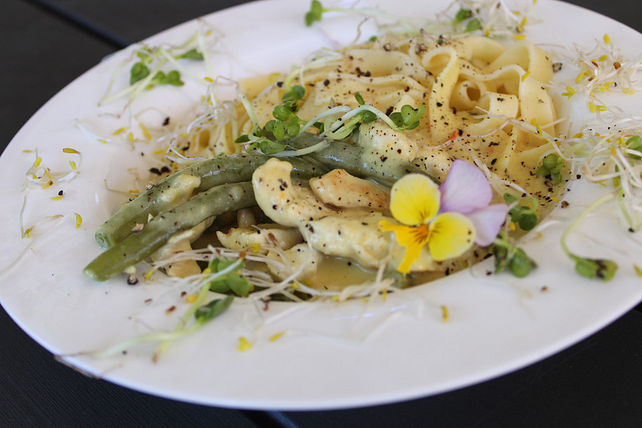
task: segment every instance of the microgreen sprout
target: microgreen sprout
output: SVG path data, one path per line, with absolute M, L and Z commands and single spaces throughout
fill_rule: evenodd
M 482 25 L 479 19 L 478 18 L 474 18 L 470 20 L 469 20 L 464 30 L 466 33 L 484 29 L 483 28 Z
M 355 95 L 355 98 L 359 105 L 364 105 L 365 103 L 365 102 L 362 96 L 358 91 Z
M 372 8 L 363 8 L 359 9 L 349 8 L 326 8 L 317 0 L 312 0 L 309 11 L 304 16 L 306 26 L 312 26 L 316 21 L 321 21 L 324 13 L 332 12 L 351 13 L 357 13 L 369 16 L 386 16 L 385 12 Z
M 490 37 L 514 36 L 524 31 L 524 27 L 527 23 L 527 19 L 535 2 L 513 2 L 510 8 L 508 2 L 492 0 L 455 0 L 442 12 L 438 16 L 442 22 L 446 21 L 451 28 L 450 32 L 469 32 L 481 30 L 483 35 Z M 457 10 L 453 15 L 453 7 Z M 517 7 L 524 5 L 521 9 Z
M 243 259 L 239 258 L 226 266 L 217 265 L 221 269 L 217 272 L 204 272 L 203 279 L 199 274 L 199 293 L 181 318 L 173 331 L 146 334 L 129 339 L 104 350 L 92 353 L 93 357 L 100 358 L 108 357 L 120 353 L 137 344 L 153 342 L 161 342 L 156 348 L 152 359 L 155 363 L 161 355 L 178 339 L 193 334 L 201 328 L 209 321 L 222 313 L 229 307 L 233 300 L 234 296 L 227 296 L 209 303 L 204 303 L 210 292 L 210 284 L 219 278 L 223 278 L 237 271 L 243 263 Z M 194 317 L 194 321 L 188 326 Z
M 176 59 L 185 59 L 200 60 L 204 60 L 204 55 L 195 48 L 193 48 L 189 50 L 180 55 L 176 56 Z
M 556 153 L 550 153 L 543 158 L 542 163 L 536 171 L 536 177 L 544 177 L 551 180 L 554 185 L 560 184 L 561 180 L 561 172 L 565 165 L 565 161 Z
M 538 220 L 536 213 L 538 206 L 537 202 L 534 197 L 532 200 L 535 203 L 530 207 L 517 204 L 517 199 L 509 193 L 505 193 L 503 196 L 504 201 L 509 204 L 516 204 L 508 211 L 512 221 L 520 226 L 521 229 L 526 231 L 534 228 Z
M 638 90 L 642 89 L 638 76 L 642 70 L 642 61 L 639 56 L 632 59 L 624 57 L 616 47 L 614 42 L 608 34 L 605 34 L 596 41 L 595 47 L 588 49 L 575 45 L 575 52 L 567 59 L 577 67 L 579 72 L 573 81 L 569 83 L 564 94 L 570 98 L 576 94 L 584 94 L 590 113 L 599 113 L 610 109 L 597 97 L 604 93 L 615 90 L 631 96 Z
M 626 140 L 625 144 L 627 149 L 635 151 L 642 153 L 642 139 L 639 135 L 635 135 Z M 629 157 L 636 160 L 640 160 L 641 156 L 637 154 L 629 153 L 628 154 Z
M 453 23 L 459 23 L 472 17 L 473 13 L 471 9 L 467 9 L 463 8 L 458 10 L 453 21 Z
M 98 104 L 103 105 L 128 95 L 132 101 L 143 89 L 151 89 L 159 85 L 166 85 L 181 86 L 185 83 L 181 79 L 181 70 L 185 71 L 178 61 L 183 60 L 205 60 L 204 53 L 195 47 L 189 48 L 196 40 L 200 41 L 201 37 L 198 32 L 181 46 L 151 47 L 143 45 L 134 52 L 127 61 L 116 68 L 104 96 Z M 131 65 L 129 72 L 129 86 L 112 94 L 111 89 L 122 67 L 131 62 L 133 58 L 138 60 Z M 166 71 L 162 70 L 169 62 L 177 69 Z
M 214 318 L 222 313 L 229 307 L 233 300 L 233 296 L 226 296 L 225 298 L 212 300 L 212 301 L 197 308 L 194 314 L 196 321 L 199 325 L 202 325 Z
M 148 76 L 150 73 L 149 67 L 142 62 L 136 62 L 132 67 L 130 71 L 130 86 Z
M 596 201 L 583 211 L 567 228 L 561 236 L 561 245 L 565 254 L 575 262 L 575 271 L 582 276 L 593 279 L 599 279 L 605 281 L 611 280 L 617 272 L 618 267 L 617 263 L 611 260 L 600 258 L 591 258 L 580 256 L 571 252 L 566 242 L 569 236 L 579 225 L 586 217 L 590 213 L 604 203 L 612 199 L 615 196 L 612 194 L 607 194 Z
M 475 14 L 472 9 L 468 8 L 462 8 L 457 11 L 453 20 L 452 19 L 452 24 L 455 28 L 459 28 L 462 23 L 466 22 L 464 29 L 465 34 L 466 33 L 484 29 L 479 18 L 475 16 Z
M 288 91 L 282 96 L 282 101 L 285 102 L 294 101 L 298 101 L 302 99 L 305 95 L 305 90 L 302 86 L 298 85 L 295 85 Z
M 426 20 L 405 16 L 397 16 L 376 8 L 325 8 L 319 0 L 313 0 L 308 11 L 305 16 L 305 25 L 312 26 L 316 21 L 321 21 L 324 14 L 329 12 L 354 13 L 370 18 L 382 18 L 385 23 L 376 23 L 381 33 L 396 33 L 418 34 L 420 28 L 427 32 L 434 34 L 450 34 L 467 33 L 480 30 L 485 37 L 499 37 L 512 36 L 523 39 L 522 33 L 527 22 L 527 17 L 536 2 L 524 2 L 525 8 L 509 8 L 505 1 L 487 0 L 455 0 L 444 10 L 437 14 L 437 20 Z M 459 7 L 456 13 L 452 12 L 452 7 Z
M 181 79 L 180 72 L 176 70 L 172 70 L 166 74 L 162 71 L 158 71 L 154 76 L 150 82 L 146 87 L 146 89 L 152 89 L 154 86 L 166 84 L 176 86 L 181 86 L 185 84 Z
M 414 129 L 419 126 L 420 120 L 425 110 L 425 105 L 422 105 L 416 109 L 409 105 L 404 105 L 399 112 L 394 112 L 390 114 L 390 118 L 395 124 L 398 130 L 410 130 Z
M 387 29 L 383 32 L 393 32 L 397 31 L 407 33 L 419 33 L 420 28 L 427 28 L 436 26 L 440 27 L 434 33 L 439 33 L 444 26 L 439 23 L 419 18 L 415 18 L 400 16 L 394 16 L 393 14 L 377 8 L 358 8 L 354 7 L 348 8 L 326 8 L 317 0 L 312 0 L 309 11 L 305 14 L 305 23 L 307 27 L 312 26 L 315 22 L 320 21 L 325 13 L 334 12 L 350 14 L 357 14 L 367 18 L 380 18 L 386 22 L 397 21 L 393 24 L 378 25 L 380 29 Z
M 636 150 L 637 144 L 637 136 L 642 135 L 642 118 L 634 116 L 624 117 L 614 117 L 606 123 L 596 123 L 586 127 L 579 133 L 569 140 L 572 156 L 568 159 L 581 161 L 581 168 L 582 176 L 589 181 L 606 185 L 610 182 L 615 188 L 618 204 L 625 220 L 629 227 L 635 231 L 642 229 L 642 151 Z
M 324 9 L 321 3 L 317 0 L 312 0 L 311 3 L 310 9 L 305 15 L 305 22 L 306 26 L 311 26 L 314 22 L 321 21 L 323 12 L 324 14 Z
M 268 121 L 262 128 L 255 124 L 255 129 L 249 134 L 244 134 L 235 139 L 235 143 L 249 143 L 247 148 L 258 150 L 267 155 L 275 154 L 284 151 L 288 146 L 283 141 L 296 137 L 301 132 L 301 126 L 306 123 L 296 115 L 300 107 L 298 101 L 302 100 L 305 95 L 305 89 L 299 85 L 295 85 L 281 97 L 283 102 L 273 109 L 273 115 L 274 119 Z M 246 109 L 252 107 L 245 104 Z
M 503 233 L 501 236 L 494 241 L 493 251 L 495 258 L 495 272 L 498 273 L 506 269 L 508 269 L 515 277 L 522 278 L 528 275 L 537 265 L 535 261 L 529 257 L 523 249 L 517 247 L 510 243 Z
M 247 296 L 253 288 L 247 279 L 240 275 L 239 271 L 244 267 L 244 262 L 238 263 L 238 260 L 219 258 L 214 258 L 208 265 L 208 273 L 218 273 L 228 268 L 232 265 L 236 263 L 237 265 L 235 269 L 222 276 L 220 276 L 209 282 L 209 289 L 214 292 L 223 293 L 233 292 L 235 294 L 242 297 Z
M 355 93 L 355 98 L 360 107 L 350 110 L 348 106 L 338 106 L 316 116 L 306 123 L 296 115 L 300 107 L 299 102 L 305 97 L 305 89 L 299 85 L 295 85 L 282 95 L 283 102 L 275 107 L 272 113 L 275 119 L 269 120 L 262 128 L 253 120 L 255 127 L 251 133 L 241 135 L 235 139 L 235 143 L 245 143 L 249 149 L 259 150 L 265 154 L 272 155 L 280 153 L 288 148 L 287 141 L 298 136 L 302 132 L 312 127 L 318 128 L 320 134 L 330 139 L 337 140 L 345 139 L 358 129 L 361 124 L 375 121 L 378 117 L 396 131 L 403 131 L 415 129 L 419 124 L 422 116 L 425 111 L 425 104 L 415 109 L 409 105 L 404 105 L 399 112 L 393 112 L 388 116 L 373 106 L 367 104 L 360 93 Z M 242 96 L 241 101 L 251 119 L 255 116 L 251 103 Z M 325 117 L 333 117 L 337 113 L 346 113 L 342 116 L 337 118 L 329 125 L 319 120 Z

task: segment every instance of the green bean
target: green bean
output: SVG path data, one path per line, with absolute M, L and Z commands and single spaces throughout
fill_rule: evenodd
M 254 193 L 250 182 L 218 185 L 194 196 L 186 202 L 171 209 L 160 213 L 145 225 L 144 229 L 140 232 L 132 234 L 91 261 L 84 270 L 84 273 L 94 280 L 103 281 L 121 273 L 127 268 L 146 258 L 166 243 L 171 236 L 177 232 L 191 228 L 208 218 L 222 213 L 255 205 Z
M 329 146 L 318 151 L 305 156 L 315 160 L 331 169 L 343 169 L 353 175 L 363 178 L 371 178 L 386 185 L 390 186 L 403 176 L 409 173 L 420 173 L 426 175 L 426 172 L 414 165 L 409 163 L 401 162 L 394 164 L 385 171 L 378 167 L 370 164 L 364 158 L 364 152 L 363 148 L 356 144 L 340 141 L 332 140 Z M 322 138 L 308 133 L 304 133 L 292 140 L 291 144 L 298 149 L 313 145 L 320 142 Z
M 144 192 L 135 199 L 124 205 L 95 232 L 95 239 L 102 248 L 110 248 L 131 234 L 136 224 L 145 224 L 150 214 L 154 216 L 177 205 L 180 201 L 163 196 L 177 187 L 177 182 L 183 174 L 189 174 L 200 178 L 200 184 L 196 190 L 198 192 L 223 184 L 240 182 L 250 180 L 254 170 L 268 160 L 269 156 L 257 154 L 237 154 L 233 155 L 224 155 L 197 163 L 179 171 L 161 180 L 158 184 Z M 309 178 L 323 173 L 327 170 L 313 160 L 307 159 L 292 158 L 293 170 L 293 175 Z

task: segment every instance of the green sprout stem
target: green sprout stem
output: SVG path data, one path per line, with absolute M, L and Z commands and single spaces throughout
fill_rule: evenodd
M 577 273 L 588 278 L 599 279 L 606 281 L 610 280 L 615 274 L 617 270 L 617 264 L 611 260 L 605 259 L 592 259 L 574 254 L 568 247 L 567 241 L 568 237 L 582 222 L 587 216 L 601 205 L 609 201 L 614 198 L 614 194 L 610 193 L 595 201 L 590 205 L 569 225 L 560 238 L 561 246 L 565 254 L 575 262 L 575 269 Z
M 337 56 L 328 55 L 328 56 L 321 57 L 293 70 L 284 78 L 283 83 L 283 87 L 287 90 L 292 89 L 292 84 L 294 80 L 297 76 L 306 71 L 312 69 L 323 66 L 339 57 Z
M 99 106 L 105 105 L 130 94 L 130 99 L 133 99 L 149 84 L 156 74 L 167 61 L 168 60 L 161 60 L 153 70 L 143 79 L 117 92 L 110 96 L 106 96 L 101 100 L 99 102 Z
M 384 113 L 378 109 L 373 106 L 364 104 L 348 112 L 342 116 L 340 121 L 338 120 L 333 123 L 330 127 L 330 132 L 333 132 L 343 125 L 353 117 L 364 111 L 369 111 L 374 114 L 383 121 L 394 130 L 399 130 L 396 124 Z
M 155 348 L 153 359 L 155 361 L 178 339 L 192 334 L 199 330 L 204 324 L 203 322 L 197 322 L 187 329 L 186 326 L 189 321 L 203 304 L 209 292 L 211 281 L 235 271 L 244 262 L 241 258 L 220 271 L 212 274 L 206 277 L 197 297 L 179 321 L 175 329 L 170 332 L 162 332 L 150 333 L 134 337 L 119 343 L 101 351 L 95 352 L 91 354 L 94 358 L 106 358 L 120 353 L 133 346 L 144 343 L 157 342 L 162 342 Z
M 303 125 L 300 132 L 303 132 L 310 128 L 314 126 L 314 124 L 324 118 L 342 113 L 346 113 L 352 110 L 347 106 L 337 106 L 322 112 L 318 114 L 311 119 Z
M 322 6 L 321 2 L 317 0 L 313 0 L 311 3 L 310 10 L 305 16 L 305 20 L 306 26 L 310 26 L 317 21 L 321 21 L 323 14 L 332 12 L 343 13 L 354 13 L 370 17 L 382 17 L 389 18 L 389 14 L 379 9 L 373 8 L 363 8 L 359 9 L 347 8 L 326 8 Z
M 229 273 L 233 272 L 241 266 L 243 262 L 243 259 L 238 259 L 226 268 L 213 274 L 208 275 L 207 280 L 202 286 L 197 297 L 179 321 L 173 333 L 179 333 L 183 332 L 183 335 L 190 334 L 197 330 L 203 325 L 198 323 L 189 330 L 184 329 L 190 319 L 194 316 L 199 307 L 203 305 L 210 289 L 211 281 L 224 276 Z M 181 335 L 169 338 L 158 345 L 154 352 L 154 360 L 158 359 L 172 344 L 177 338 L 181 337 Z
M 195 42 L 200 35 L 202 33 L 199 31 L 195 31 L 185 42 L 179 45 L 175 46 L 172 46 L 168 49 L 173 50 L 184 50 Z
M 201 80 L 187 73 L 185 68 L 181 66 L 177 61 L 185 54 L 184 50 L 198 42 L 202 57 L 209 69 L 203 37 L 200 31 L 197 31 L 186 41 L 182 45 L 151 48 L 143 45 L 133 53 L 128 60 L 118 65 L 113 72 L 105 93 L 97 105 L 101 106 L 121 98 L 129 95 L 130 102 L 138 96 L 143 89 L 148 88 L 148 85 L 160 70 L 167 62 L 171 62 L 181 71 L 197 81 Z M 146 77 L 115 93 L 111 93 L 113 85 L 125 64 L 128 63 L 137 56 L 144 66 L 150 66 L 156 62 L 154 69 L 150 71 Z
M 296 135 L 289 135 L 289 138 L 293 138 L 312 127 L 322 119 L 345 113 L 331 123 L 322 134 L 329 139 L 340 140 L 347 138 L 361 123 L 367 121 L 364 117 L 368 112 L 371 116 L 370 120 L 374 120 L 372 116 L 381 120 L 395 131 L 402 131 L 416 127 L 423 113 L 423 106 L 416 110 L 409 106 L 403 106 L 413 114 L 410 119 L 413 123 L 412 128 L 407 124 L 398 125 L 387 115 L 372 105 L 364 104 L 352 109 L 347 106 L 338 106 L 318 114 L 303 124 Z M 263 141 L 271 142 L 260 134 L 261 127 L 252 104 L 244 94 L 239 94 L 239 98 L 253 125 L 252 131 L 246 135 L 241 136 L 245 139 L 237 141 L 250 145 Z M 323 149 L 324 145 L 317 145 L 309 148 L 293 151 L 289 151 L 279 156 L 299 156 Z M 279 151 L 284 150 L 287 146 L 281 143 Z
M 190 73 L 176 60 L 174 56 L 164 49 L 159 49 L 159 53 L 164 57 L 180 71 L 182 75 L 188 76 L 194 80 L 200 83 L 206 83 L 201 79 Z
M 617 193 L 617 199 L 618 205 L 626 222 L 629 226 L 630 227 L 634 228 L 634 222 L 624 202 L 625 197 L 625 193 L 623 188 L 620 187 L 620 188 Z
M 582 212 L 567 228 L 564 232 L 561 237 L 561 245 L 563 250 L 569 257 L 574 258 L 574 254 L 569 249 L 566 242 L 568 237 L 583 221 L 590 213 L 596 209 L 601 205 L 609 201 L 613 198 L 613 194 L 609 193 L 595 201 Z
M 151 71 L 149 75 L 135 85 L 136 87 L 133 93 L 130 98 L 132 99 L 136 98 L 141 91 L 145 89 L 160 70 L 162 66 L 166 64 L 167 60 L 160 60 L 155 68 Z
M 164 332 L 152 333 L 138 336 L 119 343 L 102 351 L 92 353 L 91 356 L 95 358 L 107 358 L 123 352 L 124 351 L 133 346 L 144 343 L 166 341 L 171 340 L 175 340 L 185 335 L 185 330 L 180 332 Z M 187 334 L 190 334 L 198 330 L 199 325 L 195 325 Z
M 330 144 L 329 140 L 324 140 L 320 142 L 308 147 L 302 149 L 296 150 L 285 150 L 281 152 L 274 154 L 275 157 L 294 157 L 307 155 L 327 148 Z
M 209 282 L 206 282 L 201 288 L 197 297 L 179 321 L 173 333 L 178 334 L 185 331 L 185 326 L 189 320 L 200 306 L 203 304 L 207 296 L 209 289 Z M 165 340 L 156 347 L 153 358 L 156 359 L 165 352 L 180 335 L 169 338 Z
M 535 261 L 529 257 L 523 249 L 515 246 L 509 241 L 505 232 L 501 233 L 500 237 L 496 238 L 494 242 L 493 252 L 495 256 L 495 272 L 499 273 L 506 269 L 510 271 L 515 276 L 519 278 L 525 277 L 538 266 Z
M 254 108 L 251 103 L 244 94 L 240 93 L 239 98 L 248 116 L 254 127 L 252 134 L 260 127 Z
M 203 36 L 199 30 L 198 34 L 197 41 L 200 51 L 203 56 L 204 64 L 205 62 L 207 76 L 214 76 L 214 71 L 211 64 L 209 54 L 208 56 L 207 50 L 205 44 L 205 40 Z

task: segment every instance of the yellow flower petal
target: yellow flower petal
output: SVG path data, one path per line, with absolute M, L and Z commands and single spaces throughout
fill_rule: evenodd
M 440 194 L 438 186 L 427 176 L 419 174 L 408 174 L 403 177 L 394 184 L 391 191 L 391 196 L 390 209 L 395 219 L 407 225 L 417 225 L 426 223 L 436 215 L 439 209 L 440 199 Z
M 424 224 L 416 226 L 395 225 L 383 219 L 379 224 L 380 229 L 384 231 L 390 231 L 394 232 L 397 242 L 406 248 L 406 251 L 403 259 L 397 270 L 402 273 L 408 273 L 413 263 L 418 259 L 425 244 L 429 241 L 430 229 L 428 225 Z
M 469 219 L 463 215 L 453 212 L 448 212 L 439 215 L 430 225 L 430 232 L 428 244 L 431 255 L 435 261 L 440 261 L 459 256 L 471 247 L 474 241 L 475 235 L 475 230 L 473 225 Z

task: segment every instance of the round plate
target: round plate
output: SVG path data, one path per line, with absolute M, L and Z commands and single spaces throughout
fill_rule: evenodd
M 129 189 L 134 185 L 127 168 L 148 169 L 139 143 L 135 149 L 111 136 L 130 116 L 115 117 L 122 111 L 122 101 L 97 108 L 115 67 L 131 53 L 131 48 L 117 54 L 81 76 L 41 108 L 16 136 L 0 158 L 0 175 L 5 191 L 0 230 L 0 266 L 2 270 L 0 300 L 8 313 L 34 339 L 78 369 L 140 391 L 190 402 L 243 408 L 322 409 L 384 403 L 443 392 L 497 376 L 551 355 L 602 328 L 641 300 L 642 288 L 633 268 L 640 250 L 642 235 L 627 232 L 615 205 L 606 205 L 587 220 L 569 243 L 585 255 L 616 259 L 621 269 L 611 283 L 587 280 L 574 273 L 572 264 L 559 247 L 559 236 L 566 225 L 603 190 L 600 186 L 574 182 L 572 191 L 565 196 L 571 207 L 554 211 L 542 232 L 526 237 L 524 247 L 539 264 L 538 270 L 523 280 L 505 274 L 487 276 L 491 261 L 427 285 L 370 300 L 338 303 L 271 304 L 268 311 L 241 300 L 199 332 L 177 342 L 155 363 L 151 361 L 152 345 L 137 346 L 116 357 L 95 360 L 81 353 L 102 349 L 142 333 L 172 329 L 188 305 L 180 296 L 182 289 L 151 281 L 130 288 L 122 278 L 100 284 L 89 281 L 80 270 L 100 251 L 93 238 L 93 231 L 117 208 L 124 197 L 106 188 Z M 235 78 L 274 71 L 287 71 L 313 50 L 333 42 L 348 43 L 355 37 L 358 18 L 346 16 L 329 17 L 311 29 L 302 24 L 308 2 L 290 0 L 252 3 L 201 18 L 221 33 L 213 59 L 214 72 Z M 628 58 L 640 55 L 641 34 L 598 14 L 560 2 L 539 2 L 526 34 L 529 40 L 544 45 L 555 45 L 562 30 L 565 40 L 590 48 L 606 32 Z M 181 88 L 159 88 L 145 93 L 132 104 L 135 120 L 150 122 L 186 115 L 199 100 L 204 87 L 196 78 Z M 34 163 L 34 149 L 52 171 L 69 171 L 69 159 L 79 163 L 79 176 L 72 181 L 44 189 L 24 189 L 25 172 Z M 150 45 L 183 43 L 200 25 L 195 20 L 148 39 Z M 444 8 L 447 2 L 404 1 L 404 15 L 430 17 Z M 578 122 L 589 117 L 581 104 L 571 109 L 571 120 Z M 81 127 L 113 140 L 104 144 L 81 133 Z M 254 344 L 247 353 L 236 350 L 240 336 Z M 35 226 L 29 238 L 22 238 L 20 219 L 24 200 L 23 227 Z M 641 100 L 634 96 L 620 102 L 627 112 Z M 383 10 L 396 10 L 394 1 L 378 1 Z M 202 63 L 187 66 L 192 73 L 203 75 Z M 82 159 L 61 150 L 67 146 L 82 152 Z M 126 75 L 115 82 L 116 87 L 126 86 Z M 52 200 L 59 190 L 65 191 L 62 200 Z M 448 320 L 442 320 L 442 308 L 448 308 Z M 77 229 L 75 213 L 84 221 Z

